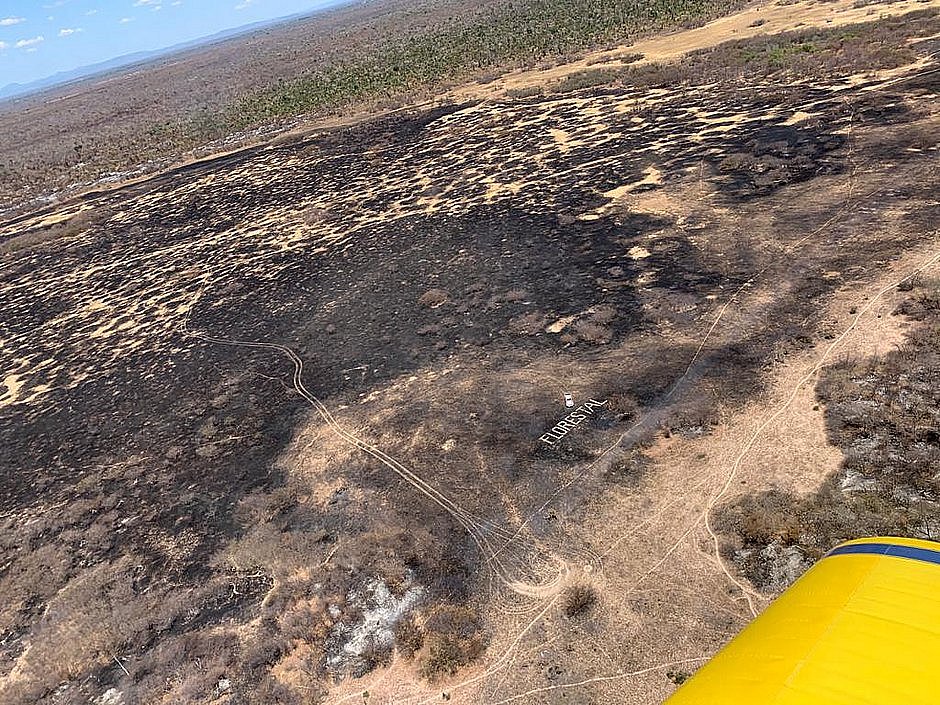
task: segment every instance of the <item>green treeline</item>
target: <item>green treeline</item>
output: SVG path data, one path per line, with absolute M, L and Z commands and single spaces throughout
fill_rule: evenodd
M 527 2 L 515 2 L 480 13 L 467 20 L 456 20 L 429 32 L 390 42 L 366 56 L 361 56 L 276 85 L 264 91 L 238 100 L 220 122 L 232 128 L 240 129 L 278 118 L 321 109 L 332 109 L 362 98 L 392 96 L 408 90 L 507 64 L 531 62 L 624 38 L 637 30 L 652 31 L 665 26 L 677 26 L 717 14 L 734 4 L 732 0 L 531 0 Z

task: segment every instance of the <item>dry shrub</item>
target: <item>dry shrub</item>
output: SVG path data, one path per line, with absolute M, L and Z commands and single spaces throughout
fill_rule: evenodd
M 487 85 L 496 81 L 502 76 L 502 72 L 498 71 L 490 71 L 484 73 L 477 77 L 477 83 L 481 85 Z
M 722 524 L 724 529 L 739 536 L 746 547 L 762 547 L 774 541 L 787 546 L 796 542 L 800 535 L 800 524 L 795 513 L 794 499 L 790 494 L 772 490 L 757 496 L 744 498 L 735 506 L 722 513 Z
M 452 675 L 479 657 L 485 647 L 478 616 L 468 607 L 457 605 L 446 605 L 433 613 L 427 620 L 424 644 L 419 660 L 421 675 L 431 681 L 443 677 Z
M 365 647 L 361 655 L 361 662 L 354 674 L 364 675 L 369 672 L 377 668 L 387 667 L 390 663 L 392 658 L 392 651 L 391 647 L 378 641 L 374 636 L 370 636 L 367 640 Z
M 415 622 L 413 618 L 406 618 L 401 620 L 396 624 L 394 632 L 395 642 L 399 653 L 406 658 L 413 658 L 416 653 L 421 650 L 424 644 L 424 632 Z
M 548 320 L 547 316 L 543 313 L 537 312 L 530 312 L 511 319 L 508 325 L 508 330 L 513 333 L 519 335 L 535 335 L 543 332 L 547 324 Z
M 608 403 L 608 407 L 611 412 L 618 415 L 623 420 L 629 419 L 635 417 L 638 412 L 639 406 L 633 395 L 622 391 L 618 391 L 608 395 L 607 399 Z
M 522 99 L 542 95 L 543 91 L 543 87 L 538 85 L 532 85 L 534 86 L 521 87 L 507 90 L 506 93 L 508 97 L 516 99 Z
M 258 687 L 249 695 L 248 702 L 252 705 L 303 705 L 305 700 L 300 693 L 287 685 L 279 682 L 274 677 L 268 677 L 262 681 Z
M 691 677 L 691 674 L 685 671 L 679 670 L 668 670 L 666 676 L 674 685 L 681 685 Z
M 906 316 L 914 320 L 921 321 L 940 315 L 940 296 L 936 296 L 936 291 L 932 294 L 929 292 L 919 292 L 908 298 L 900 304 L 896 310 L 896 313 Z
M 447 292 L 443 290 L 434 288 L 436 289 L 430 289 L 419 297 L 418 302 L 421 305 L 430 308 L 434 308 L 439 306 L 446 302 L 448 298 Z
M 604 479 L 609 482 L 627 486 L 635 486 L 651 462 L 648 456 L 636 449 L 623 457 L 611 463 L 604 473 Z
M 431 199 L 442 195 L 445 190 L 441 184 L 437 183 L 432 183 L 425 188 L 420 194 L 421 197 Z
M 316 206 L 312 206 L 305 209 L 302 213 L 302 219 L 305 224 L 309 226 L 315 226 L 323 223 L 328 220 L 329 212 L 324 208 Z
M 553 93 L 566 93 L 593 87 L 610 85 L 616 83 L 622 78 L 623 74 L 620 69 L 601 68 L 574 72 L 549 87 Z
M 163 638 L 145 657 L 132 660 L 127 663 L 131 672 L 139 702 L 204 702 L 210 699 L 222 678 L 233 678 L 237 670 L 236 661 L 240 648 L 240 640 L 235 633 L 227 630 L 210 633 L 202 631 Z
M 825 369 L 817 386 L 817 397 L 825 403 L 829 441 L 846 451 L 842 466 L 825 481 L 818 492 L 804 497 L 773 490 L 740 499 L 720 510 L 719 526 L 737 542 L 729 552 L 744 574 L 758 586 L 772 585 L 783 549 L 795 547 L 807 558 L 814 560 L 842 541 L 868 535 L 890 535 L 934 539 L 940 537 L 940 480 L 937 476 L 937 449 L 940 438 L 940 413 L 934 381 L 940 373 L 940 291 L 933 290 L 930 283 L 919 281 L 901 309 L 924 321 L 910 332 L 905 343 L 882 358 L 843 361 Z
M 579 339 L 588 343 L 600 345 L 610 343 L 613 337 L 613 331 L 608 327 L 589 320 L 583 320 L 575 323 L 573 326 L 574 331 Z
M 23 235 L 17 236 L 0 243 L 0 254 L 7 254 L 29 249 L 42 244 L 59 239 L 62 235 L 60 231 L 52 228 L 29 232 Z
M 532 295 L 524 289 L 514 288 L 505 293 L 502 298 L 507 302 L 519 302 L 524 301 Z
M 172 621 L 184 609 L 179 596 L 170 597 L 155 590 L 143 595 L 135 594 L 133 586 L 134 560 L 126 557 L 112 564 L 102 563 L 71 579 L 48 603 L 43 615 L 33 627 L 29 645 L 18 661 L 8 682 L 0 686 L 0 701 L 9 703 L 7 687 L 16 685 L 16 681 L 29 684 L 29 689 L 37 696 L 54 688 L 63 681 L 77 679 L 97 669 L 113 664 L 113 656 L 154 624 Z
M 629 53 L 620 56 L 619 59 L 622 64 L 630 64 L 642 60 L 646 56 L 642 53 Z
M 274 521 L 252 527 L 245 535 L 229 543 L 216 560 L 220 567 L 228 567 L 236 571 L 261 572 L 271 575 L 280 580 L 286 580 L 304 568 L 309 562 L 311 556 L 318 556 L 324 553 L 322 532 L 314 531 L 282 531 Z
M 79 234 L 92 227 L 104 225 L 112 216 L 113 212 L 109 207 L 103 206 L 99 206 L 82 210 L 68 220 L 53 227 L 61 227 L 63 235 L 70 236 Z
M 618 317 L 618 312 L 616 308 L 608 305 L 600 306 L 595 309 L 589 320 L 594 323 L 604 326 L 611 324 Z
M 562 594 L 562 607 L 565 615 L 569 617 L 574 617 L 582 615 L 589 611 L 597 601 L 598 596 L 594 587 L 590 585 L 581 583 L 576 583 L 567 587 Z
M 283 133 L 272 139 L 269 143 L 271 147 L 283 147 L 303 143 L 306 138 L 305 133 L 293 131 Z

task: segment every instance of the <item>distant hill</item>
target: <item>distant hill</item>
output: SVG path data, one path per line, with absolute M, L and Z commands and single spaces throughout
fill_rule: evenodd
M 294 20 L 321 12 L 337 5 L 349 3 L 354 0 L 339 0 L 328 7 L 320 7 L 313 11 L 300 13 L 241 26 L 211 35 L 157 50 L 132 53 L 101 62 L 58 73 L 48 77 L 24 84 L 11 83 L 0 88 L 0 100 L 6 100 L 31 94 L 77 81 L 87 79 L 121 69 L 144 63 L 185 50 L 210 44 L 252 32 L 258 29 Z
M 48 77 L 24 84 L 12 83 L 0 88 L 0 99 L 6 99 L 29 94 L 70 82 L 87 78 L 116 69 L 140 63 L 183 48 L 183 46 L 148 52 L 139 52 L 122 56 L 106 61 L 82 67 L 69 71 L 60 72 Z

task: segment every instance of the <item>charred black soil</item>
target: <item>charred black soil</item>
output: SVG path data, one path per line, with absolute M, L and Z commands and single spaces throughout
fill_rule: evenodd
M 123 702 L 318 702 L 335 680 L 387 667 L 393 648 L 419 679 L 441 682 L 481 656 L 490 645 L 487 621 L 497 549 L 519 531 L 535 552 L 506 551 L 505 578 L 532 554 L 592 564 L 601 548 L 585 545 L 569 531 L 613 487 L 634 488 L 648 464 L 640 451 L 658 433 L 707 434 L 720 413 L 759 394 L 772 364 L 831 336 L 823 305 L 838 289 L 873 278 L 896 257 L 927 242 L 937 214 L 936 68 L 911 68 L 916 81 L 877 76 L 825 85 L 797 83 L 782 91 L 748 82 L 649 89 L 603 89 L 493 103 L 471 103 L 388 118 L 182 169 L 121 190 L 100 194 L 2 226 L 0 414 L 0 548 L 0 693 L 10 702 L 84 702 L 114 688 Z M 443 504 L 340 438 L 296 391 L 289 359 L 275 350 L 244 347 L 239 341 L 286 345 L 304 362 L 300 380 L 356 437 L 396 458 L 450 501 Z M 610 403 L 554 448 L 538 439 L 565 415 L 564 391 Z M 379 606 L 397 615 L 398 647 L 380 631 L 357 642 L 357 624 Z M 588 666 L 573 662 L 566 671 L 574 681 Z M 722 324 L 699 346 L 719 312 Z

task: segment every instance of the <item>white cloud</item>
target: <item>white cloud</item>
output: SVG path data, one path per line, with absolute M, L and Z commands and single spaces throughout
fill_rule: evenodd
M 133 3 L 135 7 L 156 5 L 159 6 L 162 2 L 162 0 L 137 0 Z
M 2 41 L 0 41 L 0 50 L 5 50 L 9 46 L 6 42 Z
M 25 22 L 25 18 L 21 17 L 8 17 L 0 19 L 0 26 L 10 26 L 18 24 Z
M 64 28 L 60 29 L 58 35 L 61 37 L 66 37 L 78 33 L 82 32 L 84 30 L 81 28 Z
M 98 13 L 98 9 L 91 9 L 83 13 L 87 16 L 92 16 Z
M 44 41 L 44 37 L 41 35 L 33 38 L 20 40 L 15 43 L 15 48 L 24 48 L 33 47 L 39 44 Z
M 254 0 L 242 0 L 241 4 L 236 5 L 234 9 L 237 10 L 242 10 L 247 8 L 251 6 Z
M 128 17 L 124 17 L 119 20 L 120 25 L 121 24 L 125 24 L 129 23 L 133 21 L 133 18 Z

